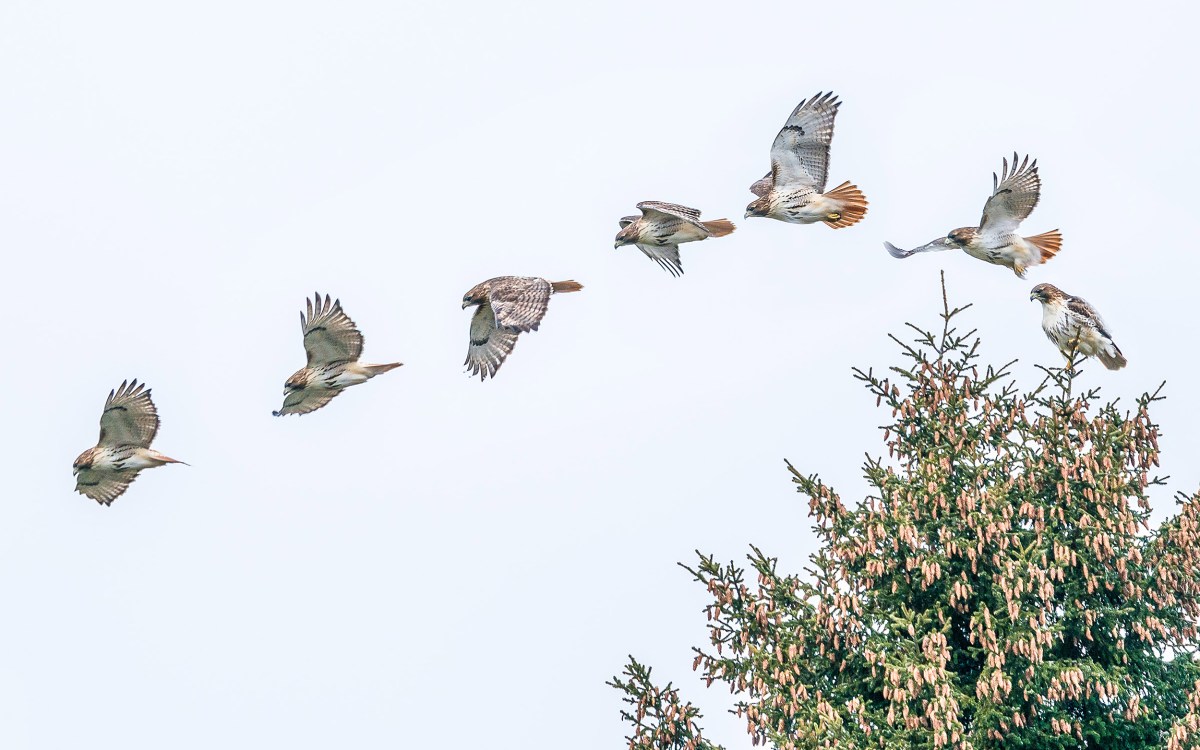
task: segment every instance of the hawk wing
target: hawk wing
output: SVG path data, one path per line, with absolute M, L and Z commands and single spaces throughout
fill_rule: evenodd
M 1040 179 L 1035 159 L 1031 164 L 1027 155 L 1018 167 L 1018 157 L 1014 152 L 1011 173 L 1008 161 L 1004 158 L 1002 176 L 993 173 L 994 190 L 985 205 L 979 227 L 981 235 L 1001 236 L 1013 233 L 1024 219 L 1028 217 L 1038 203 L 1040 192 Z
M 678 245 L 673 244 L 660 246 L 638 243 L 636 247 L 665 270 L 676 277 L 682 276 L 683 272 Z
M 1107 330 L 1104 322 L 1097 311 L 1085 300 L 1079 297 L 1069 296 L 1066 303 L 1069 312 L 1077 324 L 1094 328 L 1105 338 L 1111 340 L 1111 336 Z
M 758 197 L 765 197 L 771 190 L 773 186 L 773 171 L 767 173 L 765 176 L 754 183 L 749 187 L 750 191 Z
M 98 446 L 110 446 L 133 445 L 141 447 L 148 447 L 156 435 L 159 425 L 159 420 L 156 409 L 150 395 L 151 391 L 135 379 L 131 382 L 123 381 L 120 387 L 110 392 L 101 417 Z
M 118 497 L 124 493 L 129 486 L 136 478 L 138 474 L 138 470 L 104 471 L 99 471 L 91 469 L 82 469 L 77 476 L 76 491 L 106 506 L 110 505 Z
M 343 389 L 307 388 L 288 393 L 281 408 L 273 412 L 273 416 L 282 416 L 292 414 L 306 414 L 321 408 L 342 392 Z
M 619 219 L 619 225 L 622 229 L 638 220 L 639 217 L 633 216 L 627 216 Z
M 654 201 L 643 201 L 636 206 L 647 220 L 654 222 L 661 222 L 676 219 L 692 224 L 703 229 L 700 217 L 701 211 L 676 204 Z
M 492 283 L 488 291 L 489 302 L 494 315 L 494 326 L 521 332 L 537 330 L 548 308 L 548 301 L 552 291 L 552 285 L 544 279 L 533 277 L 501 277 Z
M 818 192 L 823 192 L 826 184 L 830 146 L 833 134 L 834 122 L 840 103 L 832 93 L 818 94 L 798 105 L 776 137 L 771 148 L 772 180 L 775 187 L 812 187 Z
M 490 304 L 485 303 L 478 306 L 470 325 L 468 354 L 464 363 L 468 368 L 471 375 L 479 375 L 481 380 L 494 376 L 514 347 L 519 334 L 514 331 L 497 328 L 495 321 L 496 316 Z
M 339 299 L 331 302 L 329 294 L 323 299 L 317 292 L 313 300 L 306 300 L 307 314 L 301 313 L 304 346 L 306 351 L 308 367 L 326 365 L 347 361 L 357 361 L 363 349 L 364 339 L 352 320 L 343 312 Z

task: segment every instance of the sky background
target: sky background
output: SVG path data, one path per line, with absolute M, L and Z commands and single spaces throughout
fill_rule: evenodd
M 7 1 L 0 5 L 0 241 L 10 325 L 0 388 L 6 484 L 0 503 L 0 746 L 7 748 L 478 747 L 605 749 L 624 747 L 619 695 L 603 684 L 633 652 L 702 707 L 712 740 L 749 747 L 724 688 L 705 689 L 690 668 L 692 645 L 704 643 L 703 590 L 674 564 L 699 550 L 741 560 L 752 542 L 799 570 L 815 541 L 782 459 L 830 481 L 849 502 L 863 496 L 862 455 L 883 451 L 879 426 L 887 420 L 849 370 L 898 362 L 887 333 L 937 321 L 939 268 L 993 363 L 1012 359 L 1022 387 L 1039 382 L 1034 365 L 1060 363 L 1027 292 L 1042 281 L 1087 298 L 1102 312 L 1131 364 L 1116 374 L 1091 364 L 1081 378 L 1127 403 L 1166 379 L 1169 400 L 1155 408 L 1173 491 L 1200 487 L 1194 308 L 1198 271 L 1194 17 L 1185 3 L 871 4 L 315 2 L 77 3 Z M 871 200 L 867 219 L 845 231 L 741 217 L 777 131 L 798 101 L 830 88 L 841 97 L 829 183 L 853 180 Z M 958 253 L 890 259 L 882 241 L 908 247 L 976 222 L 1001 158 L 1015 150 L 1038 157 L 1044 192 L 1025 234 L 1061 228 L 1065 249 L 1026 280 Z M 314 290 L 335 294 L 366 335 L 365 359 L 406 364 L 305 417 L 275 419 L 284 379 L 304 363 L 297 313 Z M 93 444 L 107 391 L 134 376 L 152 386 L 163 424 L 154 447 L 191 464 L 148 471 L 109 509 L 72 492 L 71 460 Z M 469 317 L 460 296 L 478 281 L 508 274 L 580 280 L 584 292 L 554 298 L 540 331 L 523 337 L 494 382 L 463 374 Z M 633 248 L 612 249 L 618 219 L 649 198 L 681 203 L 739 224 L 732 237 L 683 246 L 684 278 L 673 279 Z M 1156 492 L 1158 518 L 1171 509 L 1171 492 Z

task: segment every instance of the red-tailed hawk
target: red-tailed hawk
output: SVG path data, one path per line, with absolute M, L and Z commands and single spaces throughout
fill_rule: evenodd
M 677 277 L 683 273 L 679 252 L 679 244 L 728 235 L 736 228 L 727 218 L 701 222 L 699 210 L 675 204 L 655 201 L 643 201 L 636 206 L 642 213 L 641 217 L 629 216 L 619 219 L 621 229 L 616 236 L 614 248 L 632 244 L 670 273 Z
M 75 490 L 107 507 L 128 488 L 141 470 L 171 463 L 184 463 L 149 448 L 158 430 L 160 422 L 149 390 L 134 379 L 109 392 L 100 421 L 100 433 L 97 445 L 85 451 L 74 461 L 73 471 L 77 481 Z
M 845 182 L 826 193 L 829 154 L 835 119 L 840 103 L 832 93 L 820 93 L 797 106 L 774 140 L 771 150 L 771 172 L 750 186 L 750 190 L 759 197 L 747 206 L 745 217 L 767 217 L 790 223 L 809 224 L 820 221 L 833 228 L 848 227 L 860 221 L 867 212 L 868 201 L 855 185 Z
M 1091 305 L 1081 298 L 1069 295 L 1052 285 L 1043 283 L 1036 286 L 1031 290 L 1030 299 L 1040 302 L 1043 310 L 1042 327 L 1047 336 L 1069 361 L 1076 353 L 1086 356 L 1096 356 L 1109 370 L 1119 370 L 1128 362 L 1113 340 L 1099 314 Z
M 573 280 L 554 282 L 535 277 L 502 276 L 490 279 L 474 286 L 463 296 L 462 307 L 477 306 L 470 325 L 468 354 L 464 363 L 472 376 L 478 374 L 481 380 L 494 376 L 512 350 L 520 333 L 537 330 L 547 310 L 551 294 L 581 291 L 583 286 Z
M 1056 229 L 1031 237 L 1021 237 L 1017 232 L 1020 223 L 1029 216 L 1037 204 L 1040 196 L 1040 181 L 1036 159 L 1030 164 L 1028 155 L 1018 166 L 1018 158 L 1014 152 L 1011 172 L 1007 158 L 1003 162 L 1002 175 L 993 174 L 993 193 L 986 202 L 979 227 L 964 227 L 952 230 L 948 235 L 911 250 L 903 250 L 885 241 L 885 247 L 894 258 L 905 258 L 917 253 L 950 249 L 961 249 L 972 257 L 1012 269 L 1018 277 L 1024 278 L 1026 269 L 1044 263 L 1052 258 L 1061 248 L 1062 236 Z
M 271 412 L 276 416 L 291 414 L 306 414 L 324 406 L 348 387 L 363 383 L 376 376 L 401 366 L 399 362 L 378 365 L 366 364 L 359 361 L 364 345 L 364 338 L 352 320 L 344 313 L 339 300 L 331 300 L 316 293 L 313 300 L 306 300 L 307 314 L 301 312 L 301 325 L 308 364 L 285 381 L 284 402 L 280 410 Z

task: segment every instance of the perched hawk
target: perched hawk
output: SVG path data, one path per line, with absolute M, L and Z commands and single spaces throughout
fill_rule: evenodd
M 400 362 L 378 365 L 364 364 L 359 360 L 365 340 L 352 320 L 344 313 L 339 300 L 330 301 L 329 294 L 322 301 L 320 293 L 316 293 L 313 300 L 306 300 L 307 314 L 301 312 L 301 324 L 308 365 L 290 376 L 285 383 L 284 402 L 280 410 L 271 412 L 276 416 L 291 414 L 306 414 L 324 406 L 348 387 L 363 383 L 376 376 L 401 366 Z
M 1018 158 L 1014 152 L 1011 173 L 1007 158 L 1003 162 L 1002 176 L 993 175 L 994 191 L 985 204 L 979 227 L 964 227 L 952 230 L 947 236 L 911 250 L 903 250 L 885 241 L 885 247 L 894 258 L 906 258 L 916 253 L 960 248 L 970 256 L 1012 269 L 1018 277 L 1024 278 L 1026 269 L 1050 260 L 1061 248 L 1062 236 L 1056 229 L 1031 237 L 1021 237 L 1017 232 L 1020 223 L 1028 217 L 1038 203 L 1040 192 L 1040 181 L 1036 160 L 1030 163 L 1028 156 L 1018 165 Z
M 1030 299 L 1041 302 L 1043 311 L 1042 326 L 1047 336 L 1069 360 L 1077 353 L 1087 356 L 1096 356 L 1109 370 L 1119 370 L 1128 362 L 1113 340 L 1098 312 L 1082 298 L 1068 295 L 1053 285 L 1044 283 L 1036 286 L 1031 290 Z
M 100 419 L 100 433 L 97 445 L 85 451 L 74 461 L 73 472 L 77 479 L 76 490 L 106 506 L 122 494 L 142 470 L 170 463 L 184 463 L 149 448 L 158 430 L 160 422 L 149 390 L 135 379 L 110 392 Z
M 551 294 L 581 291 L 583 286 L 573 280 L 554 282 L 535 277 L 502 276 L 484 281 L 470 289 L 463 297 L 462 308 L 478 306 L 470 323 L 468 355 L 464 363 L 472 376 L 478 374 L 481 380 L 494 376 L 512 350 L 520 333 L 537 330 L 547 310 Z
M 840 103 L 832 93 L 817 95 L 797 106 L 774 140 L 771 150 L 771 171 L 763 178 L 751 185 L 749 190 L 759 197 L 747 206 L 745 217 L 767 217 L 790 223 L 810 224 L 820 221 L 833 228 L 849 227 L 859 221 L 867 214 L 868 201 L 855 185 L 844 182 L 826 194 L 825 189 L 834 122 Z
M 680 205 L 654 201 L 643 201 L 636 206 L 643 214 L 639 217 L 629 216 L 619 219 L 621 229 L 616 236 L 614 247 L 619 248 L 624 245 L 634 244 L 648 257 L 657 263 L 665 270 L 677 277 L 683 273 L 678 245 L 682 243 L 729 235 L 736 227 L 727 219 L 700 221 L 700 211 Z

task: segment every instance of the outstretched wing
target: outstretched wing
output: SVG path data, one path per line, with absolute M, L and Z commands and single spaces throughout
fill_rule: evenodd
M 364 339 L 352 320 L 343 312 L 339 299 L 331 301 L 329 294 L 322 299 L 318 292 L 312 300 L 306 300 L 307 314 L 300 314 L 308 367 L 327 365 L 347 361 L 357 361 L 363 349 Z
M 115 499 L 124 493 L 129 486 L 137 477 L 138 471 L 129 469 L 114 471 L 83 469 L 78 473 L 76 491 L 106 506 L 110 505 Z
M 619 225 L 622 229 L 638 220 L 639 217 L 635 216 L 627 216 L 619 218 Z
M 674 219 L 686 222 L 703 229 L 700 219 L 701 212 L 696 209 L 669 203 L 654 201 L 642 201 L 636 206 L 647 220 L 653 222 L 662 222 Z
M 495 313 L 489 303 L 483 303 L 477 308 L 470 325 L 468 354 L 464 363 L 472 376 L 479 375 L 481 381 L 487 377 L 494 377 L 499 368 L 513 349 L 519 334 L 514 331 L 497 328 L 495 322 Z
M 1003 162 L 1003 170 L 1000 176 L 993 173 L 994 189 L 984 208 L 979 228 L 981 235 L 1002 236 L 1015 232 L 1020 223 L 1029 216 L 1038 203 L 1040 192 L 1040 179 L 1035 159 L 1031 164 L 1027 155 L 1018 167 L 1018 157 L 1014 151 L 1011 168 L 1006 158 Z
M 758 197 L 764 197 L 769 193 L 773 186 L 773 171 L 767 173 L 765 176 L 754 183 L 749 187 L 750 191 Z
M 673 244 L 658 246 L 639 243 L 635 246 L 666 271 L 677 277 L 683 274 L 678 245 Z
M 500 328 L 510 329 L 519 332 L 537 330 L 548 308 L 548 301 L 552 292 L 552 285 L 544 279 L 533 277 L 500 277 L 493 281 L 488 290 L 489 302 L 494 314 L 495 325 Z
M 151 398 L 151 391 L 135 379 L 131 382 L 124 381 L 119 388 L 109 392 L 101 418 L 98 446 L 110 446 L 133 445 L 141 447 L 148 447 L 156 435 L 159 425 L 159 420 L 155 406 Z
M 818 192 L 823 192 L 826 185 L 830 146 L 833 134 L 834 122 L 840 103 L 832 93 L 818 94 L 797 106 L 774 140 L 771 151 L 773 185 L 777 188 L 806 186 L 814 188 Z
M 292 414 L 306 414 L 321 408 L 342 392 L 343 389 L 307 388 L 290 392 L 285 397 L 284 403 L 279 410 L 272 412 L 274 416 L 282 416 Z
M 954 247 L 945 236 L 934 240 L 921 246 L 907 250 L 899 248 L 889 242 L 884 243 L 885 248 L 892 257 L 900 259 L 906 258 L 918 253 L 946 250 Z

